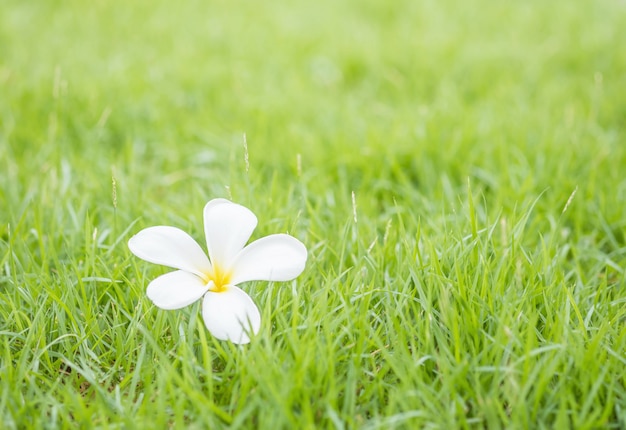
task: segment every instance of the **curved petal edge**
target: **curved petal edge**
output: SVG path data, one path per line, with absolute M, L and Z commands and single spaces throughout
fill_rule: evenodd
M 179 309 L 189 305 L 200 299 L 210 288 L 198 276 L 181 270 L 162 275 L 156 278 L 148 285 L 146 294 L 151 301 L 158 307 L 162 309 L 169 310 Z
M 144 229 L 129 239 L 128 244 L 129 248 L 133 254 L 142 259 L 149 262 L 182 270 L 202 276 L 211 270 L 211 265 L 205 253 L 200 246 L 192 237 L 182 230 L 175 227 L 165 226 L 155 226 Z
M 229 340 L 234 343 L 239 344 L 246 344 L 250 342 L 250 337 L 259 332 L 261 321 L 259 310 L 250 297 L 242 290 L 235 286 L 230 286 L 223 292 L 209 292 L 205 294 L 203 302 L 202 311 L 203 318 L 205 325 L 211 334 L 218 339 L 223 340 Z
M 256 240 L 243 249 L 236 257 L 232 267 L 233 277 L 231 281 L 234 284 L 255 280 L 276 281 L 287 281 L 295 278 L 301 274 L 305 267 L 308 255 L 305 245 L 297 239 L 287 234 L 275 234 Z
M 227 270 L 230 268 L 233 259 L 245 245 L 249 239 L 257 224 L 257 218 L 248 208 L 225 199 L 220 198 L 209 201 L 205 206 L 204 211 L 204 225 L 208 251 L 211 260 L 213 264 Z

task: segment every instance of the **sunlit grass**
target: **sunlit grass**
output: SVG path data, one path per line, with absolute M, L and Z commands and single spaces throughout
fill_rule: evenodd
M 626 7 L 622 1 L 578 2 L 363 2 L 323 3 L 141 2 L 6 2 L 0 15 L 0 420 L 6 428 L 556 428 L 621 428 L 626 426 L 626 205 L 624 126 L 626 95 Z M 125 244 L 130 236 L 148 225 L 174 225 L 203 242 L 201 210 L 207 200 L 223 196 L 249 207 L 261 221 L 252 238 L 285 231 L 307 244 L 310 259 L 302 276 L 288 283 L 251 283 L 242 285 L 261 309 L 261 333 L 245 348 L 213 339 L 202 323 L 198 303 L 179 311 L 159 311 L 145 296 L 146 283 L 167 270 L 134 258 Z

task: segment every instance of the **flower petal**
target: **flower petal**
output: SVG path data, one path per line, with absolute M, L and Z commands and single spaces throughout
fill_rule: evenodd
M 206 255 L 200 246 L 193 238 L 183 231 L 175 227 L 163 226 L 156 226 L 147 228 L 139 232 L 128 241 L 128 245 L 131 251 L 138 257 L 149 262 L 179 269 L 195 274 L 202 277 L 206 273 L 211 271 L 211 265 Z
M 250 297 L 242 290 L 235 286 L 228 286 L 226 290 L 221 292 L 209 292 L 204 296 L 202 314 L 206 326 L 213 336 L 221 340 L 229 340 L 238 344 L 244 344 L 249 343 L 250 339 L 249 333 L 258 333 L 261 321 L 260 314 L 258 309 Z
M 229 270 L 231 264 L 233 259 L 241 249 L 245 246 L 257 224 L 257 218 L 250 210 L 243 206 L 231 202 L 225 199 L 215 199 L 208 202 L 204 209 L 204 224 L 208 250 L 210 258 L 213 264 L 224 270 Z
M 153 280 L 148 286 L 147 291 L 147 295 L 157 307 L 167 310 L 179 309 L 188 305 L 198 300 L 208 291 L 209 287 L 196 275 L 180 270 L 162 275 Z
M 307 258 L 307 249 L 298 239 L 286 234 L 275 234 L 256 240 L 243 249 L 237 256 L 232 267 L 233 277 L 230 281 L 234 284 L 252 280 L 285 281 L 295 278 L 303 271 Z

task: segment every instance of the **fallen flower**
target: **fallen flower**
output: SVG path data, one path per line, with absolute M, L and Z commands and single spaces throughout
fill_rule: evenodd
M 287 281 L 295 278 L 303 271 L 307 257 L 306 247 L 297 239 L 287 234 L 274 234 L 257 240 L 245 246 L 257 224 L 257 217 L 247 208 L 224 199 L 215 199 L 208 202 L 204 208 L 204 225 L 209 258 L 192 237 L 178 228 L 166 226 L 148 227 L 129 239 L 128 245 L 132 253 L 146 261 L 178 269 L 158 277 L 148 284 L 147 295 L 157 307 L 168 310 L 177 309 L 187 306 L 203 297 L 202 314 L 206 327 L 216 338 L 242 344 L 249 343 L 251 333 L 256 334 L 259 330 L 261 320 L 259 310 L 247 293 L 236 286 L 243 282 L 256 280 L 275 281 Z

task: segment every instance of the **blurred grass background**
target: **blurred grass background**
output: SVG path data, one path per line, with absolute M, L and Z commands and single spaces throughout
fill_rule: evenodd
M 0 6 L 0 294 L 3 360 L 1 377 L 3 420 L 9 426 L 154 426 L 369 427 L 531 426 L 618 427 L 626 425 L 624 299 L 625 235 L 626 5 L 625 1 L 346 1 L 342 2 L 162 1 L 4 1 Z M 228 197 L 251 208 L 261 219 L 255 237 L 286 230 L 307 243 L 311 254 L 308 271 L 290 287 L 257 285 L 255 299 L 265 316 L 263 338 L 247 352 L 210 340 L 192 311 L 166 314 L 150 307 L 143 288 L 160 271 L 131 259 L 124 243 L 133 232 L 153 224 L 174 224 L 202 238 L 201 207 L 212 197 Z M 514 355 L 522 362 L 517 386 L 509 373 L 491 378 Z
M 595 194 L 597 172 L 604 172 L 602 182 L 620 184 L 620 169 L 604 167 L 624 157 L 619 132 L 625 113 L 622 98 L 625 54 L 619 49 L 623 36 L 624 5 L 615 1 L 565 3 L 511 2 L 497 5 L 490 2 L 401 2 L 387 5 L 377 2 L 310 4 L 295 1 L 272 4 L 216 2 L 148 3 L 95 2 L 89 5 L 60 2 L 7 3 L 4 8 L 2 30 L 2 121 L 9 172 L 26 163 L 36 173 L 66 161 L 73 165 L 89 164 L 94 177 L 111 176 L 111 165 L 119 169 L 120 182 L 137 183 L 166 184 L 171 191 L 201 186 L 206 193 L 211 172 L 240 174 L 223 166 L 236 147 L 239 162 L 244 132 L 248 136 L 250 153 L 259 176 L 275 170 L 293 172 L 299 153 L 305 170 L 325 172 L 316 176 L 320 186 L 331 187 L 339 174 L 345 176 L 347 191 L 375 181 L 380 163 L 419 186 L 426 197 L 456 199 L 454 191 L 446 197 L 440 179 L 447 177 L 453 189 L 471 176 L 487 188 L 507 188 L 496 204 L 513 205 L 548 188 L 565 200 L 577 184 L 586 198 Z M 603 208 L 618 217 L 622 209 L 606 202 Z M 2 188 L 17 190 L 27 186 L 22 179 Z M 86 188 L 99 181 L 80 181 Z M 392 189 L 382 189 L 378 194 L 394 194 Z M 143 168 L 129 170 L 140 160 Z

